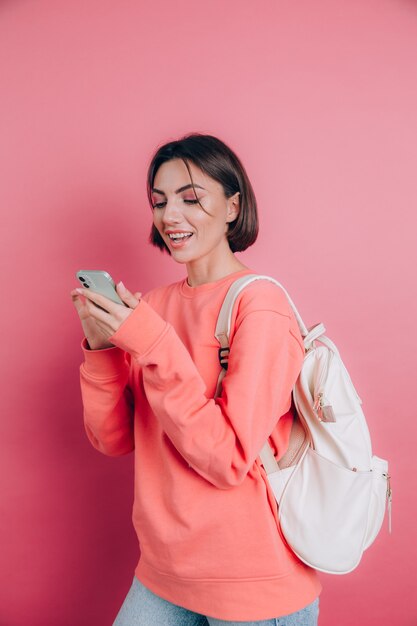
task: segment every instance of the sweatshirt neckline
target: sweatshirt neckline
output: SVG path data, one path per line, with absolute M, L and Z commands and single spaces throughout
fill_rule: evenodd
M 231 273 L 222 278 L 212 282 L 204 283 L 200 285 L 192 287 L 189 285 L 186 278 L 181 282 L 180 287 L 180 291 L 183 296 L 190 298 L 192 298 L 204 292 L 211 291 L 233 279 L 246 274 L 253 274 L 254 272 L 249 269 L 243 269 Z

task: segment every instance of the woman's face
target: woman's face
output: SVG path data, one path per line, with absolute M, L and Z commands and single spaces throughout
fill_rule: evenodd
M 219 254 L 230 251 L 226 235 L 229 223 L 236 219 L 239 210 L 238 193 L 230 198 L 226 198 L 221 184 L 208 176 L 192 163 L 188 161 L 196 191 L 197 197 L 203 208 L 198 204 L 185 163 L 180 159 L 174 159 L 162 164 L 157 171 L 152 192 L 153 216 L 154 224 L 170 251 L 173 258 L 179 263 L 190 263 L 203 258 L 209 260 Z

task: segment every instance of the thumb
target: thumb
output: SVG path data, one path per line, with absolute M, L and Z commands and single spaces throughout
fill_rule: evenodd
M 116 289 L 118 294 L 125 304 L 126 304 L 131 308 L 136 308 L 138 303 L 138 299 L 136 295 L 132 294 L 124 285 L 122 281 L 117 284 Z

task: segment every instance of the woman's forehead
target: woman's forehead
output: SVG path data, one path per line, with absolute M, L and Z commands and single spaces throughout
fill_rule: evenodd
M 191 183 L 189 172 L 184 162 L 180 159 L 174 159 L 165 162 L 160 166 L 155 175 L 153 189 L 157 188 L 166 191 L 171 191 L 175 192 L 178 188 Z M 191 162 L 187 161 L 192 177 L 192 181 L 194 184 L 208 190 L 213 190 L 220 186 L 218 182 L 213 179 L 201 170 L 198 166 Z

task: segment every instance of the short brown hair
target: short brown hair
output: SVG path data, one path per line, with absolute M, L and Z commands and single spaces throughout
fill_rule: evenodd
M 251 184 L 242 163 L 235 153 L 222 141 L 211 135 L 196 133 L 190 133 L 177 140 L 162 145 L 154 155 L 148 168 L 147 177 L 147 193 L 149 202 L 152 208 L 152 192 L 154 181 L 157 171 L 162 164 L 173 159 L 181 159 L 185 164 L 189 173 L 191 182 L 194 186 L 188 162 L 190 161 L 222 186 L 227 199 L 240 191 L 240 210 L 237 218 L 229 224 L 227 238 L 232 252 L 243 251 L 255 242 L 259 230 L 256 198 Z M 149 241 L 162 250 L 170 251 L 153 224 Z M 194 192 L 197 198 L 195 187 Z

